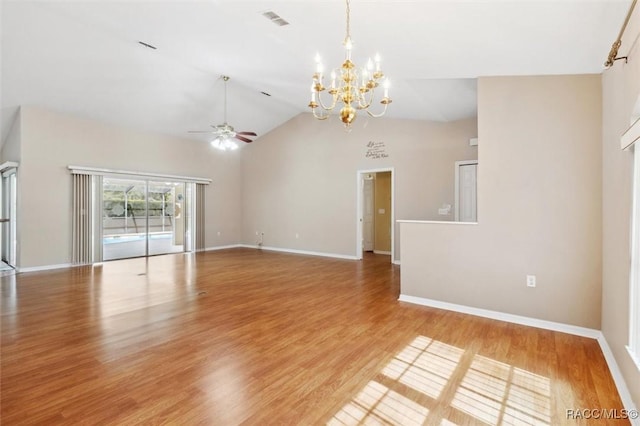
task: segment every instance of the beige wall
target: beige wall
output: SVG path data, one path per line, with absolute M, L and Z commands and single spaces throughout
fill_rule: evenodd
M 206 247 L 238 243 L 240 239 L 241 215 L 240 211 L 241 173 L 240 152 L 218 152 L 205 143 L 137 132 L 34 107 L 23 107 L 21 113 L 21 132 L 22 158 L 19 169 L 19 188 L 20 208 L 18 220 L 20 228 L 19 267 L 32 267 L 70 263 L 71 249 L 71 178 L 66 166 L 73 165 L 211 178 L 214 182 L 206 188 Z
M 592 328 L 600 329 L 601 287 L 601 87 L 599 74 L 578 76 L 515 77 L 480 78 L 478 84 L 478 135 L 480 147 L 478 177 L 478 225 L 403 223 L 401 227 L 402 268 L 401 277 L 402 294 Z M 527 274 L 537 275 L 537 288 L 528 288 L 525 284 Z M 411 216 L 398 216 L 399 219 L 418 219 Z
M 469 146 L 468 140 L 477 135 L 476 119 L 471 119 L 448 123 L 439 123 L 409 120 L 358 118 L 352 132 L 347 133 L 335 117 L 328 121 L 317 121 L 308 113 L 297 116 L 243 149 L 243 243 L 256 244 L 256 231 L 264 232 L 264 246 L 352 256 L 356 255 L 357 170 L 395 167 L 395 217 L 415 217 L 425 219 L 438 219 L 437 208 L 443 203 L 453 204 L 454 192 L 454 161 L 477 158 L 477 148 Z M 386 158 L 366 158 L 367 144 L 371 142 L 384 142 Z M 396 231 L 396 257 L 398 258 L 399 243 Z
M 631 360 L 625 348 L 628 343 L 629 331 L 629 279 L 630 257 L 630 227 L 632 196 L 633 152 L 620 150 L 620 137 L 629 124 L 634 105 L 640 94 L 640 44 L 636 44 L 635 49 L 629 53 L 629 44 L 637 39 L 640 29 L 640 8 L 636 7 L 631 21 L 625 34 L 620 52 L 629 56 L 628 64 L 618 60 L 613 67 L 603 73 L 602 81 L 603 87 L 603 248 L 602 330 L 621 370 L 636 406 L 640 407 L 640 373 Z
M 374 223 L 375 227 L 374 238 L 374 251 L 391 252 L 391 172 L 380 172 L 375 174 L 374 199 Z

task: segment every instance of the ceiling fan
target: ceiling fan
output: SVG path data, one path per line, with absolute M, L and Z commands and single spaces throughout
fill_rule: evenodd
M 224 80 L 224 123 L 217 125 L 210 125 L 215 130 L 209 131 L 189 131 L 189 133 L 200 133 L 213 134 L 214 138 L 211 143 L 214 147 L 223 150 L 234 150 L 238 148 L 238 144 L 233 139 L 239 140 L 250 144 L 253 140 L 249 139 L 249 137 L 256 137 L 257 133 L 248 131 L 236 132 L 233 127 L 227 123 L 227 82 L 230 78 L 224 75 L 220 77 Z

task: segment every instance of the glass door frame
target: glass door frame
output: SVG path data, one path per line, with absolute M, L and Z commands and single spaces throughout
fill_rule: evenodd
M 195 183 L 167 177 L 163 179 L 157 177 L 112 175 L 104 174 L 102 178 L 99 191 L 95 192 L 97 205 L 100 210 L 96 216 L 100 222 L 96 234 L 99 236 L 94 243 L 101 246 L 99 251 L 100 255 L 98 261 L 152 256 L 165 254 L 190 252 L 194 250 L 194 239 L 195 225 L 193 215 L 189 214 L 195 201 L 193 197 Z M 105 258 L 106 245 L 105 241 L 104 222 L 107 217 L 104 210 L 105 200 L 104 193 L 107 184 L 117 185 L 119 181 L 132 185 L 144 186 L 144 219 L 145 223 L 144 230 L 144 253 L 111 257 Z M 160 226 L 164 231 L 167 216 L 171 222 L 171 247 L 182 247 L 182 249 L 156 252 L 152 246 L 152 219 L 157 219 L 151 212 L 150 205 L 159 201 L 151 198 L 150 194 L 162 194 L 162 214 L 160 218 L 162 222 Z M 175 245 L 177 220 L 179 216 L 175 210 L 178 204 L 176 192 L 182 194 L 181 205 L 182 227 L 180 235 L 181 244 Z M 171 191 L 173 195 L 172 199 L 173 209 L 172 213 L 166 216 L 166 199 L 165 194 Z M 124 201 L 125 205 L 123 213 L 127 222 L 130 205 L 125 194 Z M 153 191 L 153 187 L 169 187 L 170 191 Z M 128 223 L 124 223 L 125 229 Z

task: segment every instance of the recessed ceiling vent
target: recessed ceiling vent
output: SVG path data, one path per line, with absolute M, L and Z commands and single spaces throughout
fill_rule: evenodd
M 279 15 L 272 11 L 267 11 L 261 14 L 268 19 L 273 23 L 276 25 L 281 26 L 289 25 L 289 22 L 288 22 L 279 16 Z

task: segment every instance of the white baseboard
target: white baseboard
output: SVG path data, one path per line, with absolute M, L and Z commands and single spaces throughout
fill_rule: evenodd
M 597 339 L 602 351 L 610 371 L 624 407 L 628 412 L 632 410 L 637 410 L 620 369 L 610 348 L 603 333 L 601 331 L 599 336 Z M 640 419 L 636 418 L 637 419 L 628 419 L 633 426 L 640 426 Z
M 241 244 L 237 246 L 239 246 L 240 247 L 259 249 L 270 251 L 298 254 L 326 257 L 332 258 L 352 260 L 359 260 L 354 256 L 352 256 L 339 254 L 320 252 L 292 249 L 264 246 Z
M 212 251 L 230 249 L 235 248 L 244 247 L 243 245 L 239 244 L 230 244 L 232 245 L 228 245 L 218 246 L 208 247 L 201 251 Z
M 15 269 L 16 273 L 23 273 L 43 271 L 50 270 L 67 268 L 79 266 L 88 266 L 86 265 L 79 265 L 68 263 L 63 264 L 49 265 L 31 267 L 16 267 Z
M 395 259 L 397 260 L 393 260 L 393 264 L 398 265 L 402 264 L 401 263 L 399 259 Z
M 374 250 L 373 253 L 376 254 L 385 255 L 389 255 L 390 257 L 391 253 L 390 251 L 384 251 Z
M 596 339 L 600 346 L 623 404 L 624 408 L 628 411 L 637 410 L 633 401 L 625 381 L 611 350 L 603 334 L 600 330 L 593 329 L 521 316 L 445 302 L 401 294 L 398 300 L 400 301 L 447 310 L 518 324 L 590 338 Z M 640 419 L 629 419 L 633 426 L 640 426 Z
M 527 317 L 461 305 L 438 301 L 430 299 L 411 296 L 400 294 L 399 301 L 407 302 L 437 308 L 503 321 L 523 325 L 555 331 L 596 339 L 601 335 L 600 330 L 593 329 Z

